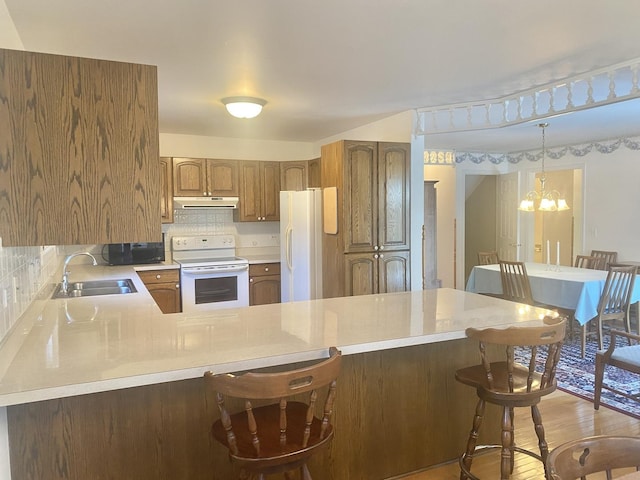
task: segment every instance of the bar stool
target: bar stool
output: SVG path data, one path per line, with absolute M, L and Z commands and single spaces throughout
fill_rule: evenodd
M 612 474 L 614 470 L 621 473 L 628 472 L 640 472 L 640 437 L 613 436 L 593 436 L 568 442 L 557 447 L 550 453 L 547 461 L 550 480 L 574 480 L 592 478 L 588 475 L 605 473 L 607 479 L 613 478 Z M 629 476 L 619 477 L 615 478 L 640 478 L 640 474 L 629 473 Z M 594 475 L 593 478 L 604 478 L 604 475 Z
M 204 373 L 206 382 L 215 391 L 221 418 L 212 425 L 213 438 L 228 449 L 231 461 L 239 471 L 239 478 L 263 480 L 268 475 L 284 473 L 287 479 L 291 478 L 290 473 L 298 469 L 302 480 L 313 480 L 306 464 L 308 459 L 331 441 L 335 433 L 331 421 L 336 394 L 336 380 L 341 366 L 341 352 L 331 346 L 328 359 L 311 366 L 275 373 L 247 373 L 240 375 Z M 239 413 L 230 413 L 226 406 L 235 402 L 239 405 Z M 319 416 L 315 413 L 322 407 Z M 319 401 L 324 395 L 324 402 Z
M 551 393 L 556 389 L 555 373 L 565 333 L 566 321 L 565 317 L 545 317 L 542 325 L 509 327 L 505 329 L 488 328 L 484 329 L 469 328 L 465 332 L 468 338 L 478 340 L 481 357 L 481 364 L 456 370 L 455 377 L 457 381 L 476 388 L 478 400 L 466 450 L 459 460 L 461 470 L 460 479 L 478 480 L 470 471 L 474 455 L 478 451 L 488 449 L 501 449 L 501 480 L 509 479 L 514 467 L 514 455 L 515 451 L 529 455 L 545 463 L 548 455 L 548 447 L 545 439 L 541 416 L 537 406 L 542 397 Z M 515 407 L 530 407 L 540 450 L 540 455 L 516 446 L 514 435 L 514 411 Z M 483 421 L 486 402 L 501 406 L 503 410 L 501 425 L 501 445 L 490 445 L 476 446 L 480 428 Z M 505 352 L 505 358 L 498 361 L 490 359 L 490 345 L 496 345 Z

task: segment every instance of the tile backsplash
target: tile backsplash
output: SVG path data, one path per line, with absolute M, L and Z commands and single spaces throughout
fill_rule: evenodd
M 19 318 L 42 289 L 49 282 L 61 263 L 61 253 L 57 247 L 53 246 L 46 247 L 0 247 L 0 342 L 14 326 Z

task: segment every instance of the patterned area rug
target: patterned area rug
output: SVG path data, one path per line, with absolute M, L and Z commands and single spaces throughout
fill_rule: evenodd
M 587 342 L 585 358 L 580 357 L 580 342 L 579 335 L 574 335 L 578 338 L 571 339 L 567 338 L 563 346 L 556 376 L 559 389 L 593 402 L 595 379 L 595 353 L 597 349 L 597 343 L 594 338 Z M 605 369 L 604 384 L 609 385 L 618 390 L 632 394 L 640 394 L 640 376 L 608 365 Z M 626 398 L 604 388 L 601 395 L 601 404 L 610 408 L 640 419 L 640 401 L 636 401 Z M 620 339 L 623 345 L 626 345 L 626 340 Z

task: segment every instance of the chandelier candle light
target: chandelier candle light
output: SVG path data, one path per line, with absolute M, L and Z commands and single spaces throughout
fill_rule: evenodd
M 549 123 L 541 123 L 537 125 L 542 129 L 542 172 L 540 178 L 541 189 L 539 193 L 534 190 L 530 191 L 521 202 L 518 209 L 522 211 L 532 212 L 536 210 L 535 206 L 535 202 L 539 197 L 540 201 L 537 209 L 544 212 L 551 211 L 560 211 L 569 210 L 569 206 L 564 198 L 560 197 L 560 193 L 556 190 L 546 191 L 545 159 L 545 129 Z

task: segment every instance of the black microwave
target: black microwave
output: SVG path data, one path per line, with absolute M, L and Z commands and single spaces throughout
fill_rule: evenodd
M 109 265 L 124 265 L 162 263 L 165 259 L 165 251 L 164 242 L 144 242 L 140 243 L 131 243 L 107 244 L 107 261 Z

